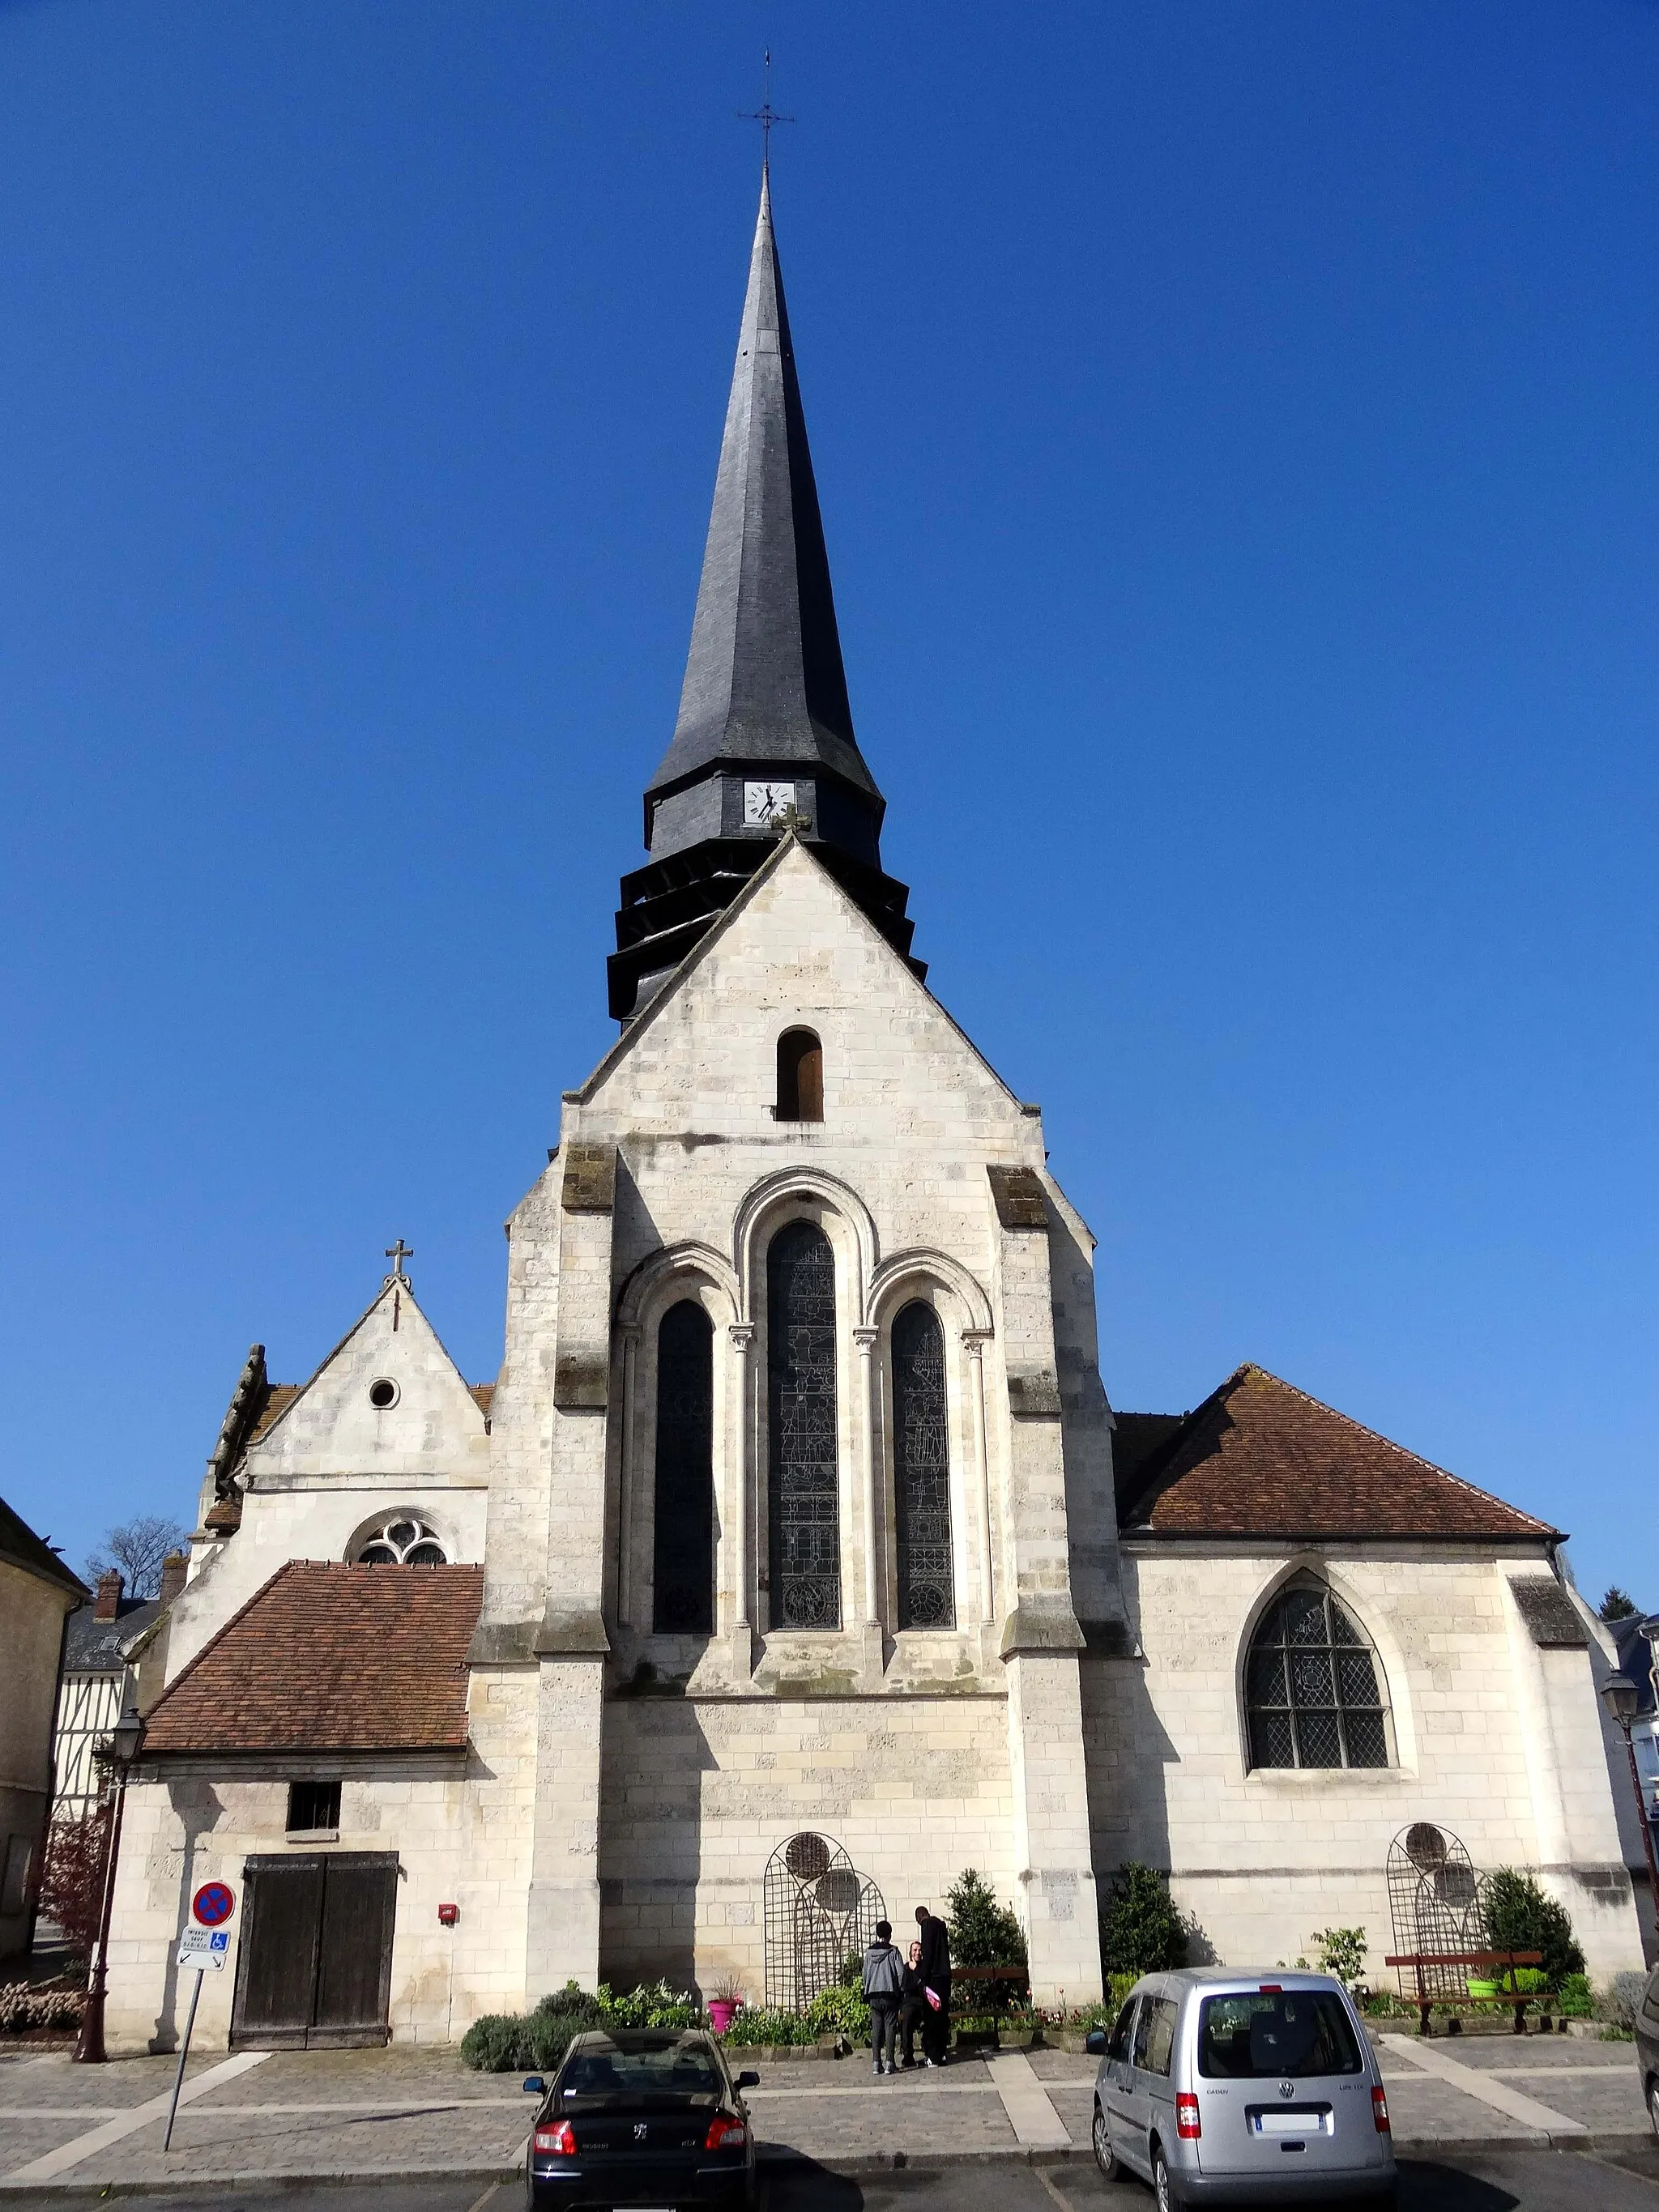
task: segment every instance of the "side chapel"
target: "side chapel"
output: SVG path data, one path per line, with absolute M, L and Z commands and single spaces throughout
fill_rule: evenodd
M 1040 1109 L 1008 1086 L 927 988 L 903 886 L 883 868 L 883 797 L 855 738 L 768 192 L 763 185 L 678 725 L 644 797 L 645 864 L 623 878 L 608 990 L 618 1040 L 562 1105 L 556 1150 L 509 1220 L 505 1356 L 493 1383 L 463 1379 L 412 1288 L 400 1239 L 380 1292 L 303 1386 L 273 1382 L 257 1346 L 237 1383 L 204 1480 L 189 1571 L 127 1802 L 111 1949 L 112 2046 L 169 2048 L 183 2014 L 173 1948 L 203 1881 L 236 1889 L 235 1972 L 208 1978 L 198 2037 L 258 2045 L 453 2039 L 482 2012 L 522 2008 L 568 1978 L 776 1989 L 772 1877 L 853 1923 L 878 1893 L 896 1922 L 975 1865 L 1019 1911 L 1039 2003 L 1101 1996 L 1100 1895 L 1125 1860 L 1162 1866 L 1212 1954 L 1237 1962 L 1293 1958 L 1328 1923 L 1365 1924 L 1381 1973 L 1390 1841 L 1416 1822 L 1453 1831 L 1479 1866 L 1527 1865 L 1567 1902 L 1595 1973 L 1641 1963 L 1595 1690 L 1607 1651 L 1557 1562 L 1561 1534 L 1248 1364 L 1184 1416 L 1114 1413 L 1097 1343 L 1094 1239 L 1048 1167 Z

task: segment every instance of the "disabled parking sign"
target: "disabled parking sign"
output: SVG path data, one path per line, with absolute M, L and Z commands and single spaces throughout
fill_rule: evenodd
M 199 1972 L 209 1970 L 223 1971 L 227 1962 L 229 1938 L 228 1930 L 189 1928 L 183 1931 L 179 1942 L 176 1962 L 180 1970 L 190 1969 Z

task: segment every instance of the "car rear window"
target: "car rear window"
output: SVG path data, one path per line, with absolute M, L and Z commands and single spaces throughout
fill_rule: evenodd
M 1340 1999 L 1330 1991 L 1288 1990 L 1213 1996 L 1203 2000 L 1200 2010 L 1199 2071 L 1206 2077 L 1248 2078 L 1352 2074 L 1361 2071 L 1362 2059 L 1351 2022 Z
M 675 2100 L 719 2100 L 724 2087 L 708 2051 L 696 2045 L 672 2045 L 663 2048 L 633 2050 L 591 2046 L 571 2056 L 561 2075 L 557 2087 L 562 2099 L 666 2097 Z

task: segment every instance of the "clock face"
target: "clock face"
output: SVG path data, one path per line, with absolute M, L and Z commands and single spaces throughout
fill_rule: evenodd
M 796 785 L 793 782 L 746 781 L 744 787 L 744 826 L 766 826 L 793 807 L 796 800 Z

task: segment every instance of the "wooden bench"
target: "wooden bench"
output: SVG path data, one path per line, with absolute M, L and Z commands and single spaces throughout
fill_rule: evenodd
M 1430 2013 L 1432 2007 L 1455 2008 L 1491 2002 L 1505 2002 L 1513 2008 L 1515 2033 L 1524 2033 L 1524 2014 L 1528 2005 L 1536 2002 L 1538 1993 L 1513 1991 L 1495 2000 L 1475 1997 L 1467 1994 L 1468 1968 L 1498 1969 L 1506 1972 L 1541 1965 L 1541 1954 L 1535 1951 L 1489 1950 L 1463 1954 L 1431 1953 L 1387 1956 L 1385 1965 L 1389 1968 L 1413 1970 L 1421 2034 L 1430 2035 Z M 1425 1976 L 1432 1971 L 1462 1969 L 1466 1993 L 1456 1995 L 1433 1993 L 1425 1987 Z

